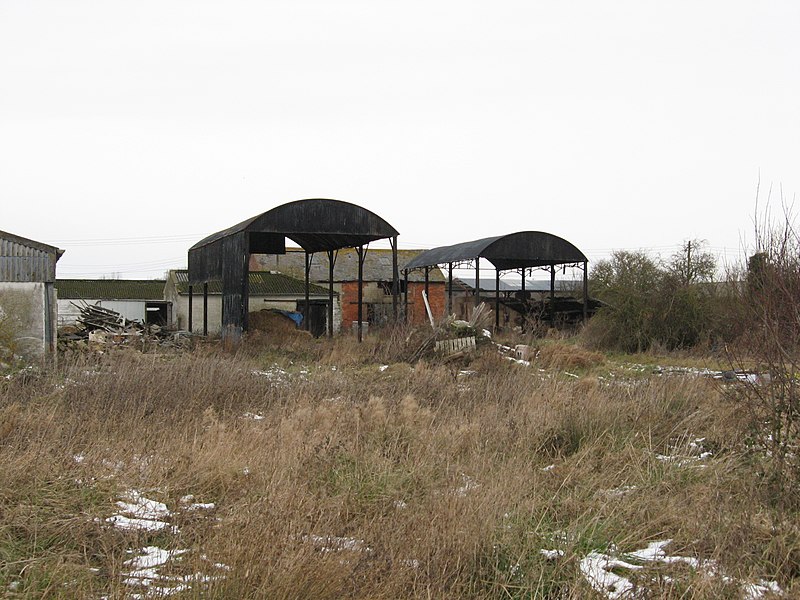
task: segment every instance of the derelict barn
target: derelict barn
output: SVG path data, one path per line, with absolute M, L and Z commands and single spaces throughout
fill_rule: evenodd
M 7 338 L 0 343 L 9 345 L 14 353 L 29 357 L 55 354 L 57 309 L 55 284 L 56 278 L 56 263 L 65 251 L 55 247 L 8 233 L 0 231 L 0 322 L 3 326 L 2 337 Z
M 382 218 L 368 210 L 350 203 L 329 199 L 306 199 L 284 204 L 205 238 L 190 248 L 188 255 L 190 302 L 195 286 L 203 285 L 204 307 L 207 306 L 208 284 L 213 281 L 222 281 L 222 338 L 228 344 L 237 345 L 243 331 L 248 329 L 248 271 L 250 254 L 286 254 L 286 237 L 302 248 L 305 253 L 305 301 L 309 302 L 309 282 L 310 258 L 315 253 L 326 252 L 330 267 L 328 314 L 328 335 L 333 335 L 333 272 L 337 251 L 344 248 L 355 248 L 358 256 L 358 340 L 362 338 L 361 324 L 363 320 L 362 309 L 363 266 L 368 244 L 379 239 L 390 239 L 393 255 L 393 307 L 395 319 L 398 313 L 398 302 L 397 231 Z M 193 315 L 189 312 L 189 326 L 191 330 Z M 206 312 L 204 308 L 204 331 L 206 331 Z
M 408 271 L 414 269 L 424 269 L 427 283 L 429 270 L 447 265 L 448 277 L 447 313 L 452 313 L 453 299 L 453 268 L 469 265 L 475 268 L 474 302 L 476 306 L 481 302 L 480 269 L 481 258 L 488 260 L 495 268 L 494 302 L 495 306 L 495 327 L 500 328 L 500 272 L 512 271 L 521 273 L 522 279 L 521 297 L 525 302 L 526 294 L 525 285 L 526 277 L 533 269 L 545 269 L 550 275 L 549 319 L 555 321 L 555 283 L 556 267 L 563 266 L 577 267 L 583 269 L 583 291 L 582 314 L 584 322 L 588 317 L 589 302 L 587 281 L 588 271 L 588 259 L 576 246 L 564 239 L 549 233 L 536 231 L 524 231 L 506 235 L 487 238 L 432 249 L 422 253 L 408 263 L 404 270 L 404 276 L 408 277 Z

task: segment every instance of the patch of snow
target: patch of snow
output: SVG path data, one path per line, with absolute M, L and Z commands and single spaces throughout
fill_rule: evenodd
M 602 490 L 598 491 L 598 494 L 610 498 L 619 498 L 624 496 L 636 490 L 638 486 L 632 486 L 628 485 L 626 486 L 622 486 L 606 490 Z
M 540 553 L 549 560 L 557 560 L 555 559 L 565 556 L 565 551 L 557 549 L 556 550 L 544 549 L 540 549 Z
M 619 567 L 636 570 L 642 567 L 615 559 L 607 555 L 596 552 L 592 552 L 582 559 L 579 566 L 582 573 L 591 587 L 596 591 L 603 594 L 610 599 L 626 598 L 632 592 L 634 587 L 630 580 L 615 573 L 611 570 Z
M 663 559 L 667 556 L 664 548 L 673 541 L 670 539 L 652 542 L 645 548 L 627 554 L 627 556 L 644 561 L 658 561 Z
M 655 454 L 656 459 L 660 461 L 674 464 L 680 467 L 693 466 L 697 468 L 704 468 L 708 465 L 696 464 L 713 456 L 713 453 L 704 449 L 703 444 L 706 438 L 695 438 L 687 444 L 677 444 L 670 448 L 668 454 Z
M 125 597 L 145 599 L 166 597 L 191 590 L 193 584 L 210 582 L 218 579 L 222 576 L 212 576 L 199 573 L 188 575 L 165 575 L 160 573 L 159 569 L 172 561 L 180 560 L 181 555 L 189 553 L 189 549 L 174 549 L 168 550 L 155 546 L 147 546 L 135 551 L 130 551 L 134 556 L 123 563 L 127 570 L 122 573 L 122 583 L 131 590 Z M 134 489 L 125 494 L 125 501 L 116 504 L 131 514 L 166 517 L 172 514 L 163 503 L 147 499 Z M 152 518 L 128 517 L 121 515 L 115 515 L 106 520 L 123 529 L 153 531 L 160 531 L 168 528 L 170 524 Z M 213 504 L 205 504 L 193 503 L 194 495 L 189 494 L 181 498 L 181 504 L 189 504 L 188 509 L 213 508 Z M 230 570 L 228 566 L 221 563 L 211 563 L 210 566 L 217 570 Z M 170 527 L 169 532 L 175 534 L 180 533 L 176 527 Z M 209 560 L 204 555 L 202 560 Z
M 757 583 L 745 584 L 742 589 L 744 596 L 743 595 L 744 600 L 757 600 L 763 598 L 765 594 L 782 595 L 782 590 L 777 582 L 762 579 Z
M 634 571 L 643 569 L 641 563 L 685 564 L 695 571 L 704 572 L 711 577 L 721 577 L 725 583 L 736 583 L 732 578 L 720 574 L 718 564 L 714 560 L 703 561 L 693 557 L 667 555 L 665 548 L 673 541 L 668 539 L 649 543 L 645 548 L 628 553 L 623 554 L 621 558 L 617 558 L 613 549 L 606 553 L 592 552 L 580 561 L 580 569 L 590 586 L 609 599 L 631 598 L 634 591 L 633 583 L 618 572 L 623 570 Z M 778 583 L 770 580 L 761 580 L 757 583 L 746 583 L 741 586 L 745 599 L 758 599 L 769 593 L 781 595 L 782 591 Z
M 454 494 L 460 497 L 465 497 L 470 492 L 476 489 L 481 486 L 479 484 L 475 483 L 473 479 L 466 475 L 462 474 L 462 478 L 463 484 L 458 488 L 454 489 Z
M 194 503 L 187 506 L 186 509 L 188 511 L 209 510 L 213 510 L 217 506 L 213 503 Z
M 266 418 L 262 415 L 258 413 L 247 412 L 243 414 L 241 418 L 245 419 L 258 420 L 262 420 Z
M 378 370 L 381 372 L 383 372 L 389 368 L 389 365 L 381 365 Z
M 141 554 L 131 559 L 124 561 L 124 565 L 132 568 L 132 573 L 146 570 L 150 570 L 154 567 L 160 566 L 164 564 L 173 557 L 186 553 L 189 550 L 165 550 L 155 546 L 147 546 L 141 549 Z
M 413 569 L 417 569 L 420 567 L 421 563 L 418 559 L 403 559 L 399 562 L 405 566 Z
M 507 355 L 506 359 L 511 361 L 517 364 L 528 367 L 531 365 L 530 361 L 519 359 L 514 358 Z
M 305 542 L 309 542 L 316 547 L 323 553 L 332 552 L 348 551 L 372 553 L 372 548 L 366 546 L 364 540 L 359 540 L 355 538 L 332 536 L 304 535 L 302 539 Z
M 546 472 L 552 471 L 555 467 L 555 464 L 552 464 L 542 468 L 541 471 Z
M 163 503 L 148 499 L 135 490 L 130 490 L 123 496 L 124 500 L 118 501 L 115 503 L 122 513 L 141 519 L 159 519 L 171 516 L 171 514 L 167 506 Z
M 298 375 L 294 376 L 290 373 L 276 364 L 273 364 L 269 369 L 263 370 L 255 370 L 250 373 L 256 376 L 265 378 L 273 384 L 284 386 L 289 384 L 290 380 L 294 377 L 304 380 L 307 379 L 309 372 L 308 368 L 304 367 L 299 371 Z
M 169 523 L 163 521 L 147 519 L 133 518 L 126 517 L 122 515 L 114 515 L 107 518 L 106 522 L 112 523 L 115 528 L 128 531 L 160 531 L 169 527 Z M 178 532 L 174 527 L 173 532 Z

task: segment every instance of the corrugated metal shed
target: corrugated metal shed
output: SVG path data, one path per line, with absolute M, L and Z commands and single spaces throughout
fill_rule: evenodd
M 284 296 L 294 298 L 302 297 L 305 292 L 304 282 L 280 273 L 258 272 L 252 272 L 248 274 L 249 284 L 249 291 L 251 295 L 266 296 Z M 175 270 L 177 292 L 181 294 L 188 294 L 189 290 L 188 270 Z M 309 295 L 327 297 L 329 289 L 313 284 L 309 284 Z M 208 295 L 218 295 L 222 293 L 222 283 L 218 281 L 208 283 Z
M 103 279 L 58 279 L 55 284 L 59 299 L 125 300 L 164 300 L 164 294 L 165 280 L 125 280 Z
M 51 283 L 55 281 L 56 275 L 56 262 L 65 252 L 55 247 L 2 231 L 0 231 L 0 281 L 25 283 L 32 282 L 42 282 Z

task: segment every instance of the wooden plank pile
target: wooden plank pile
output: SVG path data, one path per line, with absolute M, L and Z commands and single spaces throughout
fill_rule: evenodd
M 117 312 L 107 308 L 97 305 L 91 305 L 85 303 L 81 306 L 71 303 L 80 310 L 80 315 L 77 320 L 85 330 L 90 331 L 100 330 L 108 332 L 120 332 L 126 328 L 126 323 L 124 318 Z M 128 324 L 133 324 L 133 321 Z
M 177 332 L 169 328 L 156 325 L 148 325 L 135 320 L 128 320 L 114 310 L 97 305 L 91 305 L 83 302 L 79 304 L 71 303 L 81 312 L 76 321 L 77 325 L 64 327 L 59 332 L 59 347 L 63 350 L 70 348 L 85 348 L 96 350 L 111 346 L 132 346 L 143 350 L 158 346 L 164 346 L 177 348 L 190 347 L 192 334 L 185 332 Z

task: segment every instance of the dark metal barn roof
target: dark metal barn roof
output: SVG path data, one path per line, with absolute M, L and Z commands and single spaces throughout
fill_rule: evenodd
M 189 268 L 190 280 L 196 282 L 221 278 L 222 264 L 217 255 L 226 239 L 242 234 L 248 235 L 248 253 L 285 254 L 285 238 L 291 239 L 306 251 L 315 252 L 360 246 L 376 240 L 397 236 L 398 232 L 386 221 L 374 213 L 357 205 L 342 201 L 329 199 L 305 199 L 284 204 L 205 238 L 189 249 Z
M 566 240 L 550 233 L 535 231 L 524 231 L 501 236 L 497 236 L 431 249 L 419 255 L 406 264 L 405 269 L 411 269 L 469 261 L 479 258 L 485 258 L 499 270 L 505 270 L 587 262 L 587 258 L 578 248 Z

